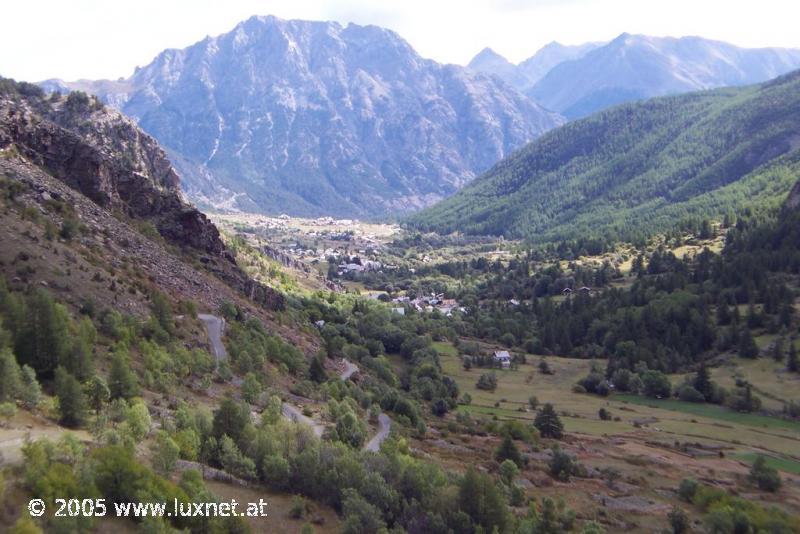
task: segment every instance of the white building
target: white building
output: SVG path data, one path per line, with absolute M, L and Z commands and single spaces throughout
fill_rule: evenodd
M 510 367 L 511 363 L 511 357 L 508 351 L 502 350 L 504 351 L 494 351 L 494 363 L 500 363 L 501 367 L 505 369 Z

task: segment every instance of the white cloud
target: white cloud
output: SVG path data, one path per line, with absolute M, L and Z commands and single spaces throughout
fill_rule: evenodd
M 762 0 L 758 2 L 733 0 L 333 0 L 196 0 L 189 2 L 162 0 L 115 1 L 89 0 L 49 1 L 6 2 L 0 22 L 0 75 L 30 80 L 58 77 L 67 79 L 129 76 L 135 66 L 147 64 L 163 48 L 188 46 L 207 35 L 221 34 L 253 14 L 380 25 L 395 30 L 423 55 L 444 62 L 465 63 L 481 48 L 489 46 L 514 61 L 523 60 L 552 39 L 568 44 L 611 39 L 623 31 L 655 35 L 696 35 L 728 41 L 743 46 L 775 46 L 800 47 L 800 35 L 796 28 L 800 7 L 796 0 Z

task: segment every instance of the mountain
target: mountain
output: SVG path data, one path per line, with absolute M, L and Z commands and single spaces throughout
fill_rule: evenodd
M 480 52 L 469 62 L 468 67 L 474 71 L 498 77 L 508 84 L 524 92 L 528 90 L 548 72 L 557 65 L 563 62 L 583 57 L 588 52 L 602 45 L 602 43 L 589 43 L 573 46 L 567 46 L 556 42 L 552 42 L 542 48 L 533 56 L 515 65 L 489 47 L 485 48 Z
M 562 118 L 536 105 L 518 91 L 492 78 L 461 67 L 422 59 L 399 35 L 380 27 L 280 19 L 254 16 L 223 35 L 207 38 L 183 50 L 167 50 L 126 80 L 73 83 L 50 81 L 43 84 L 48 89 L 63 87 L 87 90 L 132 117 L 166 148 L 181 174 L 188 196 L 204 206 L 301 215 L 372 215 L 411 211 L 447 196 L 513 150 L 563 122 Z
M 684 224 L 695 224 L 703 218 L 719 218 L 732 212 L 778 206 L 800 174 L 800 70 L 763 84 L 741 88 L 727 88 L 622 105 L 553 130 L 500 163 L 450 199 L 411 217 L 411 223 L 424 230 L 524 237 L 537 241 L 590 238 L 634 240 Z
M 539 103 L 572 119 L 582 117 L 616 104 L 659 96 L 727 86 L 738 86 L 762 82 L 800 67 L 800 50 L 775 48 L 745 49 L 721 42 L 694 37 L 664 38 L 628 34 L 624 33 L 606 45 L 595 49 L 575 60 L 562 62 L 553 68 L 526 93 Z
M 485 74 L 495 76 L 501 79 L 508 84 L 520 90 L 524 90 L 530 87 L 533 83 L 530 78 L 515 65 L 499 54 L 487 47 L 480 52 L 471 60 L 467 66 L 471 70 Z
M 578 45 L 563 45 L 555 41 L 546 45 L 529 58 L 519 64 L 518 68 L 530 81 L 531 86 L 543 78 L 551 69 L 564 62 L 581 58 L 591 51 L 603 45 L 605 43 L 591 42 Z
M 97 256 L 96 262 L 109 261 L 118 270 L 128 261 L 141 273 L 148 273 L 148 281 L 187 298 L 209 300 L 209 306 L 215 307 L 238 294 L 269 309 L 283 308 L 283 298 L 280 293 L 249 278 L 236 264 L 233 256 L 221 239 L 217 229 L 206 216 L 184 200 L 179 189 L 179 178 L 158 142 L 138 128 L 133 121 L 84 93 L 75 92 L 65 96 L 52 95 L 47 97 L 38 86 L 0 78 L 0 174 L 3 180 L 18 184 L 16 190 L 33 192 L 32 197 L 38 206 L 32 212 L 43 213 L 48 222 L 62 222 L 62 234 L 82 234 L 82 243 Z M 3 238 L 4 245 L 19 240 L 12 235 Z M 41 222 L 41 215 L 31 218 Z

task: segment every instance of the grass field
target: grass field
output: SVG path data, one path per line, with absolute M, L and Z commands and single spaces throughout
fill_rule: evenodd
M 444 372 L 458 383 L 461 391 L 469 393 L 472 399 L 471 405 L 459 407 L 475 415 L 532 421 L 536 413 L 527 408 L 529 396 L 536 396 L 539 403 L 552 402 L 561 416 L 567 431 L 595 435 L 616 435 L 634 432 L 653 433 L 653 439 L 664 439 L 725 445 L 740 453 L 759 451 L 800 459 L 800 423 L 750 414 L 739 414 L 717 406 L 682 403 L 678 401 L 656 401 L 635 396 L 618 395 L 607 398 L 572 392 L 573 385 L 588 373 L 592 361 L 572 358 L 548 357 L 547 361 L 554 375 L 542 375 L 538 370 L 539 356 L 528 356 L 528 363 L 515 370 L 495 370 L 498 380 L 498 387 L 494 392 L 479 390 L 475 386 L 479 376 L 490 370 L 474 368 L 465 371 L 456 349 L 450 343 L 437 343 Z M 602 406 L 621 421 L 600 421 L 598 411 Z M 648 425 L 641 428 L 635 423 L 648 420 Z
M 776 362 L 770 358 L 747 359 L 735 357 L 725 364 L 712 370 L 712 379 L 725 388 L 729 389 L 734 387 L 737 377 L 745 380 L 752 384 L 756 393 L 762 400 L 763 407 L 770 410 L 781 411 L 785 402 L 790 401 L 800 402 L 800 375 L 793 375 L 785 371 L 785 362 Z
M 779 470 L 800 475 L 800 461 L 798 461 L 770 456 L 765 456 L 767 465 L 771 466 Z M 754 453 L 742 453 L 734 456 L 734 458 L 744 461 L 750 464 L 754 463 L 758 455 Z
M 619 394 L 612 397 L 616 400 L 656 408 L 669 410 L 737 424 L 766 429 L 788 429 L 800 434 L 800 422 L 787 420 L 750 413 L 739 413 L 717 405 L 700 403 L 693 403 L 670 399 L 657 400 L 635 395 L 623 395 Z

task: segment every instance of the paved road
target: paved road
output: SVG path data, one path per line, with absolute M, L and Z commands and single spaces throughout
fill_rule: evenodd
M 310 426 L 317 437 L 321 437 L 325 430 L 325 426 L 304 415 L 298 408 L 287 403 L 282 403 L 282 415 L 287 419 L 293 422 Z
M 205 325 L 208 337 L 211 345 L 212 353 L 217 363 L 227 359 L 227 353 L 224 345 L 222 341 L 222 336 L 225 326 L 225 320 L 210 314 L 198 314 L 198 317 Z
M 374 452 L 378 452 L 382 443 L 389 435 L 391 427 L 391 419 L 386 414 L 382 413 L 378 415 L 379 425 L 379 429 L 376 435 L 364 446 L 364 450 Z

